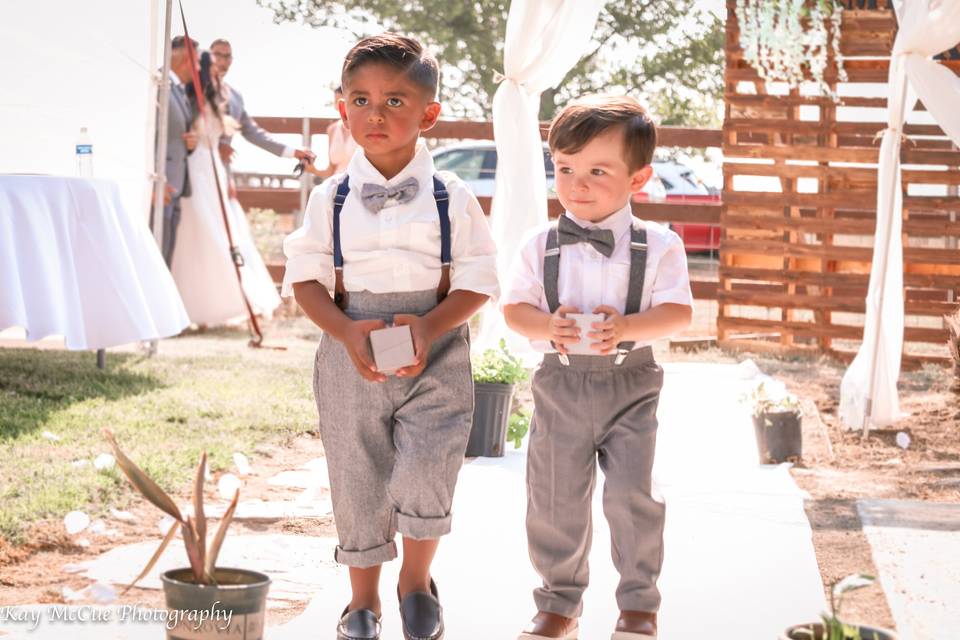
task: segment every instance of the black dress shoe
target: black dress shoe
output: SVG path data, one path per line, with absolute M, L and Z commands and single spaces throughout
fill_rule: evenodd
M 430 593 L 420 592 L 412 592 L 399 599 L 399 586 L 398 594 L 403 633 L 405 640 L 443 640 L 444 631 L 442 608 L 439 602 L 438 591 L 435 583 L 431 578 Z
M 366 609 L 360 609 L 349 612 L 349 606 L 343 613 L 337 627 L 337 640 L 379 640 L 381 631 L 380 620 L 373 611 Z

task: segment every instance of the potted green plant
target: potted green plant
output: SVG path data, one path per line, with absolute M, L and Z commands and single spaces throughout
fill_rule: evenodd
M 768 390 L 765 383 L 760 383 L 745 397 L 751 408 L 754 430 L 761 464 L 776 463 L 787 461 L 796 462 L 802 458 L 802 411 L 799 399 L 795 396 L 785 392 L 775 393 Z
M 261 640 L 263 636 L 267 593 L 271 579 L 263 573 L 241 569 L 217 567 L 216 562 L 228 528 L 238 504 L 239 489 L 235 493 L 211 541 L 207 541 L 207 520 L 204 509 L 203 488 L 206 471 L 206 453 L 202 454 L 196 471 L 192 497 L 192 514 L 184 514 L 174 501 L 121 450 L 112 432 L 106 428 L 103 433 L 112 447 L 117 464 L 135 488 L 150 502 L 172 518 L 174 522 L 143 570 L 126 589 L 125 593 L 150 572 L 178 531 L 182 534 L 190 567 L 169 570 L 161 575 L 168 611 L 167 640 L 182 638 L 201 640 L 226 637 L 241 637 L 250 640 Z
M 507 440 L 513 443 L 515 449 L 520 449 L 523 439 L 529 431 L 531 417 L 529 410 L 519 409 L 511 414 L 508 421 L 507 434 Z
M 504 455 L 508 422 L 515 384 L 528 378 L 528 374 L 521 361 L 508 351 L 505 340 L 501 339 L 498 349 L 487 349 L 483 353 L 472 357 L 472 368 L 475 392 L 475 402 L 472 427 L 466 453 L 467 457 L 499 457 Z
M 780 636 L 779 640 L 897 640 L 897 635 L 890 630 L 843 622 L 838 618 L 844 595 L 849 592 L 872 584 L 876 580 L 873 576 L 862 574 L 853 574 L 831 585 L 830 596 L 830 611 L 821 615 L 821 621 L 817 622 L 791 626 Z

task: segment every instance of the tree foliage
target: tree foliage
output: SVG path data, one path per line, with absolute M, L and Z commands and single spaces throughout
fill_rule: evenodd
M 629 92 L 647 102 L 663 124 L 716 125 L 720 119 L 717 110 L 723 87 L 723 23 L 714 15 L 698 7 L 696 0 L 609 0 L 601 11 L 593 38 L 584 56 L 557 87 L 543 93 L 540 117 L 548 120 L 559 106 L 575 96 L 598 91 Z M 441 96 L 447 109 L 460 116 L 489 117 L 496 88 L 495 72 L 503 70 L 503 45 L 510 0 L 472 0 L 454 3 L 447 0 L 356 0 L 349 2 L 326 0 L 256 0 L 273 11 L 277 22 L 299 22 L 313 26 L 347 29 L 359 37 L 387 30 L 408 34 L 431 47 L 441 61 L 444 75 Z

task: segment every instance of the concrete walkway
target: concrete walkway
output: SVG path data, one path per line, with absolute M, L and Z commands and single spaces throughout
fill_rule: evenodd
M 665 599 L 660 615 L 661 639 L 680 640 L 707 637 L 771 640 L 789 624 L 816 619 L 825 605 L 809 526 L 803 508 L 803 494 L 792 481 L 786 468 L 758 466 L 750 419 L 738 398 L 755 383 L 756 367 L 745 365 L 669 364 L 659 414 L 661 422 L 655 472 L 667 505 L 666 554 L 660 585 Z M 457 489 L 453 533 L 441 545 L 434 572 L 444 602 L 449 640 L 512 640 L 534 612 L 531 591 L 539 582 L 528 561 L 524 523 L 525 506 L 524 451 L 510 451 L 502 459 L 477 459 L 464 466 Z M 287 624 L 268 629 L 269 640 L 333 639 L 334 624 L 350 596 L 346 571 L 331 562 L 332 539 L 309 539 L 298 552 L 278 549 L 276 536 L 244 536 L 241 544 L 225 544 L 224 556 L 239 551 L 246 566 L 263 569 L 256 560 L 261 552 L 275 578 L 276 598 L 312 597 L 304 613 Z M 591 556 L 591 586 L 586 595 L 580 637 L 589 640 L 609 638 L 617 614 L 614 592 L 617 581 L 610 554 L 609 533 L 600 507 L 598 491 L 594 507 L 594 546 Z M 74 625 L 67 630 L 70 638 L 162 638 L 162 626 L 138 624 Z M 384 639 L 401 638 L 395 591 L 399 562 L 387 564 L 383 576 Z M 43 622 L 37 631 L 10 637 L 62 639 L 66 625 Z M 0 621 L 0 634 L 24 627 Z M 115 559 L 131 557 L 127 552 L 113 551 Z M 93 572 L 110 581 L 112 574 Z M 312 467 L 319 474 L 323 464 Z
M 750 416 L 738 401 L 756 370 L 734 365 L 669 364 L 659 414 L 661 423 L 655 472 L 668 507 L 665 561 L 660 584 L 664 599 L 660 617 L 661 639 L 682 640 L 702 637 L 771 639 L 790 624 L 817 619 L 825 604 L 809 526 L 803 508 L 803 493 L 795 486 L 786 468 L 758 466 Z M 525 511 L 524 451 L 510 451 L 503 459 L 477 459 L 464 467 L 457 490 L 453 534 L 442 543 L 435 567 L 451 640 L 512 640 L 534 612 L 531 591 L 539 582 L 528 561 L 523 523 Z M 591 586 L 586 595 L 580 637 L 589 640 L 609 638 L 617 615 L 614 594 L 617 581 L 610 554 L 609 533 L 600 507 L 598 490 L 594 506 L 594 547 L 591 556 Z M 305 614 L 270 633 L 271 640 L 326 637 L 349 598 L 345 572 L 337 569 L 330 577 L 329 588 L 312 600 Z M 399 562 L 385 567 L 383 581 L 384 637 L 400 638 L 395 587 Z

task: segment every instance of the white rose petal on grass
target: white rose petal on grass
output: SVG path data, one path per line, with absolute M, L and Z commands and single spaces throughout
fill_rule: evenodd
M 66 530 L 69 535 L 74 535 L 86 529 L 90 523 L 90 519 L 88 515 L 81 511 L 73 511 L 64 516 L 64 523 Z
M 65 602 L 69 603 L 85 599 L 87 596 L 87 587 L 78 591 L 74 590 L 67 586 L 63 586 L 61 589 L 61 594 Z
M 85 548 L 89 547 L 91 543 L 88 539 L 84 538 L 81 538 L 76 540 L 76 544 L 81 547 Z
M 115 466 L 116 462 L 115 457 L 107 453 L 102 453 L 95 458 L 94 463 L 95 468 L 99 471 L 103 471 L 111 469 Z
M 251 467 L 247 458 L 244 454 L 237 452 L 233 453 L 233 460 L 239 474 L 242 476 L 250 475 L 252 471 Z
M 78 564 L 73 563 L 69 563 L 64 565 L 61 569 L 64 573 L 72 574 L 79 573 L 86 571 L 84 567 Z
M 90 461 L 85 459 L 80 459 L 72 462 L 70 467 L 77 468 L 81 468 L 85 467 L 90 464 Z
M 220 497 L 226 500 L 232 499 L 237 490 L 239 490 L 242 485 L 242 481 L 237 476 L 228 473 L 223 475 L 218 482 L 218 490 Z
M 45 431 L 42 433 L 42 437 L 43 437 L 54 442 L 58 442 L 62 439 L 57 435 L 49 431 Z
M 109 511 L 112 517 L 118 520 L 129 521 L 133 521 L 136 519 L 134 515 L 127 511 L 123 511 L 112 508 Z
M 903 449 L 907 449 L 911 443 L 911 439 L 908 433 L 902 431 L 896 434 L 896 444 Z
M 98 519 L 90 524 L 88 528 L 88 532 L 92 535 L 104 535 L 107 530 L 106 523 L 102 520 Z
M 97 603 L 102 605 L 109 604 L 115 601 L 118 597 L 115 589 L 110 585 L 98 582 L 91 585 L 88 588 L 89 597 L 91 598 Z

